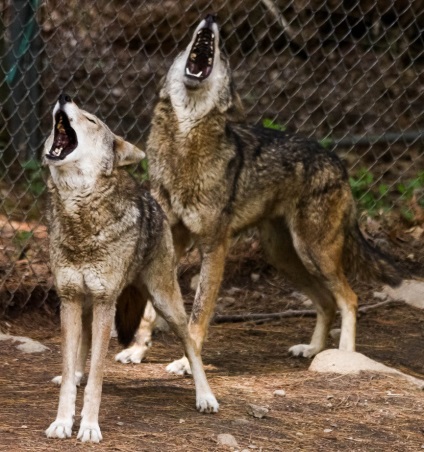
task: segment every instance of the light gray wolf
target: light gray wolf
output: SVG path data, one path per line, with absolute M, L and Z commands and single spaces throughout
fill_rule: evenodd
M 112 133 L 108 127 L 96 117 L 79 108 L 67 95 L 62 94 L 53 109 L 53 129 L 45 144 L 43 159 L 50 169 L 48 188 L 50 198 L 49 225 L 51 267 L 61 304 L 62 356 L 63 361 L 59 405 L 56 419 L 45 432 L 49 438 L 65 438 L 71 436 L 75 412 L 76 387 L 82 376 L 91 342 L 91 363 L 85 393 L 78 438 L 84 441 L 99 442 L 102 438 L 98 422 L 98 416 L 102 389 L 103 369 L 115 313 L 118 337 L 126 346 L 130 343 L 139 324 L 148 298 L 152 300 L 154 307 L 182 340 L 193 371 L 196 390 L 196 405 L 200 412 L 217 412 L 218 404 L 207 382 L 198 347 L 189 335 L 187 319 L 176 275 L 176 263 L 170 227 L 161 208 L 148 192 L 142 189 L 122 166 L 139 161 L 145 156 L 142 151 Z
M 269 261 L 313 301 L 317 312 L 317 321 L 310 343 L 291 346 L 290 351 L 295 356 L 311 357 L 324 349 L 329 330 L 338 307 L 341 313 L 341 333 L 339 348 L 346 351 L 355 351 L 357 298 L 348 281 L 348 275 L 374 279 L 394 286 L 410 275 L 409 271 L 371 245 L 363 236 L 358 226 L 356 210 L 345 167 L 335 153 L 323 149 L 317 142 L 300 136 L 233 121 L 239 104 L 228 61 L 219 48 L 219 29 L 213 16 L 208 15 L 197 27 L 187 48 L 176 57 L 166 76 L 155 107 L 147 146 L 152 192 L 164 210 L 170 221 L 177 257 L 192 243 L 199 248 L 201 259 L 200 277 L 192 310 L 189 327 L 198 347 L 202 347 L 213 312 L 224 270 L 224 265 L 231 238 L 236 234 L 253 226 L 258 228 L 263 249 Z M 153 326 L 151 321 L 141 325 L 134 346 L 116 356 L 122 361 L 138 360 L 147 348 L 138 340 L 149 336 L 146 326 Z M 178 373 L 189 372 L 189 362 L 184 358 L 169 365 L 168 370 Z

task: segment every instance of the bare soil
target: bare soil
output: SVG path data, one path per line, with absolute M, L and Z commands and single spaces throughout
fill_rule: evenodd
M 0 451 L 79 450 L 89 448 L 104 451 L 212 451 L 229 449 L 216 443 L 220 433 L 231 433 L 240 445 L 236 450 L 289 451 L 301 450 L 314 451 L 417 451 L 424 448 L 424 392 L 393 375 L 362 374 L 358 376 L 322 375 L 307 371 L 310 361 L 289 356 L 288 346 L 309 340 L 316 319 L 305 317 L 259 322 L 212 324 L 203 355 L 210 383 L 220 403 L 220 412 L 214 416 L 196 413 L 193 378 L 172 376 L 165 372 L 165 365 L 182 354 L 182 349 L 176 337 L 170 333 L 158 333 L 146 361 L 138 365 L 117 364 L 112 357 L 121 349 L 113 337 L 106 366 L 100 415 L 100 423 L 104 439 L 100 445 L 82 445 L 75 439 L 80 420 L 77 414 L 73 438 L 66 440 L 47 440 L 43 432 L 55 418 L 59 391 L 49 380 L 61 372 L 60 335 L 57 300 L 52 290 L 45 287 L 31 292 L 25 307 L 9 306 L 6 317 L 0 323 L 0 330 L 16 335 L 24 335 L 40 341 L 50 348 L 46 353 L 28 355 L 21 352 L 9 341 L 0 342 L 1 373 L 0 414 Z M 275 312 L 291 309 L 309 309 L 296 292 L 263 261 L 255 234 L 239 240 L 234 246 L 228 260 L 225 279 L 217 306 L 217 314 L 235 314 Z M 424 378 L 424 311 L 396 302 L 359 316 L 357 342 L 358 352 L 417 377 Z M 389 234 L 373 233 L 372 239 L 393 249 L 395 241 L 400 255 L 422 261 L 424 254 L 422 235 L 418 236 L 416 229 Z M 192 252 L 180 267 L 180 279 L 188 311 L 195 292 L 190 289 L 190 281 L 198 271 L 198 256 Z M 362 306 L 380 301 L 377 285 L 355 284 Z M 248 403 L 267 407 L 270 411 L 264 419 L 257 419 L 248 414 Z M 82 409 L 82 387 L 77 398 L 77 413 Z M 45 291 L 49 294 L 44 304 L 37 296 Z M 277 389 L 285 389 L 286 396 L 273 395 Z M 41 233 L 39 248 L 44 249 L 45 239 Z M 327 347 L 337 347 L 336 342 L 329 338 Z M 49 281 L 49 275 L 44 273 L 44 280 Z

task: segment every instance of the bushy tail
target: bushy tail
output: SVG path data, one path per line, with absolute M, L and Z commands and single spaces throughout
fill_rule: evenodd
M 401 262 L 380 250 L 367 241 L 360 230 L 357 219 L 353 220 L 346 237 L 343 256 L 343 266 L 346 272 L 349 276 L 358 277 L 364 281 L 377 281 L 387 284 L 392 287 L 398 287 L 404 279 L 411 279 L 420 274 L 411 268 L 411 264 L 405 261 Z
M 118 335 L 118 341 L 125 347 L 129 345 L 133 340 L 143 315 L 147 301 L 147 298 L 143 296 L 141 292 L 134 285 L 126 286 L 118 298 L 115 319 L 115 323 Z

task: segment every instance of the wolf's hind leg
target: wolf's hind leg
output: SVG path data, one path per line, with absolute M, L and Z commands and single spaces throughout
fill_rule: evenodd
M 115 360 L 124 363 L 140 363 L 145 357 L 152 344 L 152 334 L 158 319 L 158 317 L 150 301 L 148 301 L 146 305 L 143 317 L 136 333 L 134 344 L 115 355 Z
M 196 389 L 196 407 L 201 412 L 213 413 L 218 411 L 219 405 L 209 386 L 204 370 L 199 349 L 189 333 L 186 314 L 183 305 L 183 301 L 176 280 L 173 292 L 171 291 L 151 287 L 155 307 L 166 320 L 172 329 L 182 341 L 184 346 L 185 356 L 182 360 L 187 360 L 189 368 L 193 376 Z
M 293 233 L 293 240 L 294 246 L 305 267 L 320 283 L 335 301 L 340 311 L 342 320 L 341 325 L 341 335 L 339 345 L 339 350 L 350 351 L 355 351 L 356 324 L 357 306 L 357 297 L 351 288 L 345 276 L 342 264 L 342 258 L 344 238 L 342 228 L 338 230 L 335 226 L 334 230 L 329 230 L 327 237 L 324 230 L 322 230 L 319 240 L 303 237 L 297 232 Z M 296 231 L 306 231 L 309 229 L 300 225 Z M 318 314 L 317 331 L 319 327 L 319 309 L 317 308 Z M 320 303 L 321 307 L 324 305 Z
M 196 390 L 196 407 L 201 412 L 218 412 L 219 405 L 209 386 L 204 370 L 201 358 L 201 351 L 194 339 L 190 335 L 187 322 L 187 318 L 182 297 L 176 276 L 174 256 L 169 251 L 169 244 L 166 235 L 164 238 L 162 251 L 157 258 L 143 274 L 144 282 L 152 297 L 154 307 L 158 312 L 167 322 L 171 328 L 183 342 L 185 355 L 192 372 Z
M 289 351 L 296 356 L 312 357 L 324 349 L 330 328 L 335 316 L 335 311 L 336 305 L 333 296 L 320 279 L 312 275 L 307 269 L 298 255 L 294 247 L 291 235 L 283 220 L 264 221 L 260 226 L 261 242 L 268 261 L 292 281 L 295 287 L 300 290 L 312 300 L 317 310 L 317 320 L 310 344 L 300 344 L 290 347 Z

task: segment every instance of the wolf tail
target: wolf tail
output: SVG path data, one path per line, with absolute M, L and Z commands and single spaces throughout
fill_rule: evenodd
M 405 261 L 399 261 L 370 244 L 363 235 L 356 220 L 352 219 L 350 227 L 346 237 L 343 256 L 343 266 L 346 272 L 349 276 L 358 277 L 362 280 L 367 281 L 377 281 L 388 285 L 392 287 L 396 287 L 400 285 L 404 279 L 422 278 L 422 269 L 413 268 L 412 263 Z
M 147 298 L 143 296 L 141 292 L 133 285 L 130 285 L 125 287 L 118 298 L 115 317 L 115 323 L 118 335 L 118 340 L 122 345 L 126 347 L 133 341 L 134 337 L 144 313 L 145 307 L 147 302 Z

